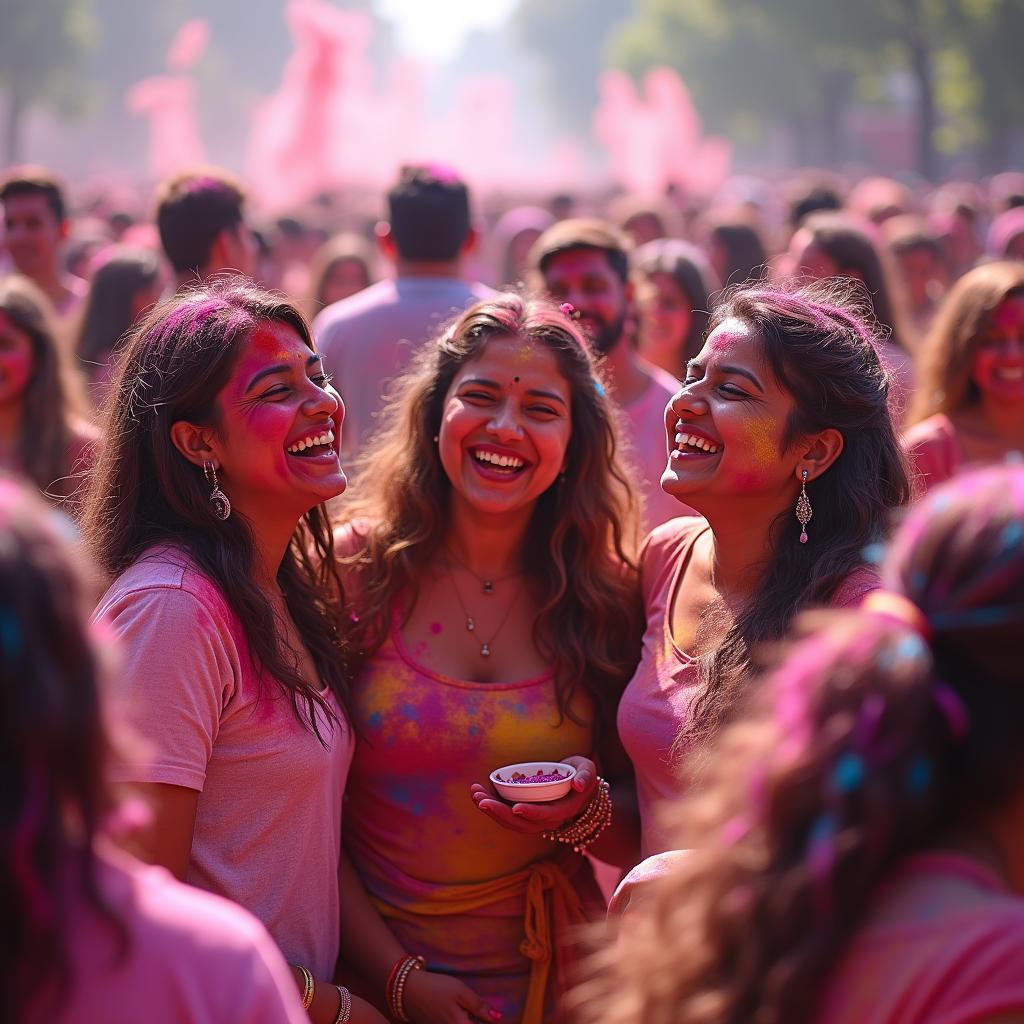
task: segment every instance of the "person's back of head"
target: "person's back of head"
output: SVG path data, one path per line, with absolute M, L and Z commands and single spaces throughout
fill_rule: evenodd
M 789 226 L 794 232 L 810 214 L 822 211 L 835 211 L 842 208 L 843 200 L 839 186 L 830 176 L 819 174 L 802 176 L 790 186 L 787 197 Z
M 398 182 L 390 189 L 387 196 L 388 214 L 387 236 L 393 245 L 397 258 L 407 264 L 428 264 L 451 263 L 457 260 L 473 236 L 470 218 L 468 186 L 449 168 L 438 165 L 410 165 L 402 168 Z
M 162 183 L 157 192 L 156 222 L 164 251 L 179 279 L 189 275 L 206 276 L 222 269 L 232 269 L 247 273 L 251 268 L 251 251 L 244 220 L 245 193 L 241 183 L 223 171 L 210 168 L 178 174 Z
M 68 951 L 64 945 L 65 886 L 70 878 L 77 887 L 84 883 L 97 910 L 103 907 L 91 889 L 91 841 L 107 808 L 103 772 L 108 749 L 98 697 L 99 658 L 88 630 L 89 589 L 66 539 L 68 530 L 35 494 L 0 476 L 0 781 L 4 793 L 0 803 L 0 904 L 3 908 L 5 956 L 0 957 L 0 1005 L 5 1006 L 5 1019 L 21 1020 L 21 1010 L 45 993 L 60 1001 L 71 983 Z

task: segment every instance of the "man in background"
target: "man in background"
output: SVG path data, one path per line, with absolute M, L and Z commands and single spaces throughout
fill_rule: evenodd
M 24 166 L 11 169 L 0 184 L 0 200 L 3 206 L 5 247 L 16 270 L 33 281 L 47 295 L 61 319 L 68 317 L 85 297 L 87 290 L 86 282 L 65 270 L 62 263 L 62 250 L 69 231 L 69 222 L 64 192 L 59 182 L 45 167 Z
M 395 279 L 381 281 L 324 309 L 313 322 L 314 334 L 326 368 L 346 403 L 346 416 L 343 432 L 343 450 L 348 458 L 355 454 L 373 431 L 388 383 L 406 368 L 415 352 L 449 321 L 473 303 L 494 293 L 487 287 L 463 279 L 463 261 L 477 245 L 477 233 L 471 225 L 468 188 L 449 168 L 430 166 L 406 166 L 387 197 L 388 220 L 377 225 L 378 244 L 384 257 L 394 266 Z
M 692 513 L 690 509 L 660 489 L 660 481 L 668 456 L 664 414 L 665 406 L 681 385 L 669 374 L 639 358 L 632 338 L 635 331 L 629 261 L 631 245 L 627 236 L 612 225 L 598 219 L 580 218 L 557 222 L 539 237 L 529 258 L 537 282 L 555 301 L 571 303 L 579 313 L 579 322 L 603 368 L 612 397 L 622 411 L 624 456 L 634 469 L 635 495 L 645 508 L 643 523 L 645 532 L 673 517 Z

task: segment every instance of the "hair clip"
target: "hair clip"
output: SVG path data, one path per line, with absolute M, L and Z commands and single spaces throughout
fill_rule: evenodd
M 572 320 L 577 321 L 580 319 L 580 312 L 571 302 L 564 302 L 560 304 L 559 308 L 563 315 Z

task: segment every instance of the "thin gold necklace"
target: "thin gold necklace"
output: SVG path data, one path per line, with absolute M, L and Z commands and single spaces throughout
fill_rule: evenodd
M 482 577 L 471 568 L 446 545 L 444 550 L 458 565 L 475 578 L 482 585 L 482 591 L 485 596 L 495 596 L 495 585 L 523 575 L 523 569 L 495 579 Z
M 513 609 L 517 603 L 523 588 L 522 582 L 517 589 L 503 617 L 488 639 L 481 641 L 479 654 L 483 657 L 489 657 L 491 653 L 491 645 L 507 622 Z M 456 597 L 465 617 L 466 630 L 471 633 L 475 632 L 476 624 L 465 603 L 460 592 L 450 565 L 446 560 L 445 566 L 452 584 Z M 493 588 L 489 591 L 485 589 L 484 594 L 493 594 Z M 514 575 L 522 575 L 521 572 Z

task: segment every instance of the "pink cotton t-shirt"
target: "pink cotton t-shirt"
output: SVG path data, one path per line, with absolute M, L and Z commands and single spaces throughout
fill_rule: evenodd
M 291 974 L 266 930 L 252 915 L 228 901 L 180 883 L 162 868 L 143 865 L 114 851 L 97 857 L 97 888 L 128 933 L 128 949 L 120 960 L 116 934 L 81 894 L 77 884 L 69 887 L 61 902 L 61 927 L 74 977 L 69 995 L 56 1013 L 47 1012 L 44 992 L 22 1020 L 24 1024 L 171 1024 L 308 1024 Z
M 958 470 L 963 460 L 954 425 L 947 415 L 939 413 L 916 424 L 907 431 L 904 437 L 904 446 L 910 458 L 914 471 L 914 492 L 916 497 L 920 497 L 933 487 L 951 478 Z
M 672 518 L 694 514 L 690 508 L 665 492 L 659 483 L 667 465 L 668 453 L 665 420 L 665 407 L 681 386 L 676 379 L 660 368 L 644 363 L 643 370 L 651 379 L 639 398 L 628 405 L 621 406 L 623 435 L 621 439 L 624 455 L 634 473 L 636 493 L 644 501 L 643 534 Z
M 997 1015 L 1024 1012 L 1024 900 L 1012 894 L 988 868 L 969 858 L 948 852 L 929 852 L 909 857 L 876 893 L 866 920 L 853 937 L 826 984 L 816 1021 L 821 1024 L 971 1024 Z
M 337 956 L 339 908 L 338 877 L 342 799 L 353 748 L 353 735 L 332 697 L 329 701 L 339 719 L 333 727 L 319 715 L 320 732 L 329 746 L 323 747 L 307 724 L 296 719 L 290 700 L 271 679 L 260 687 L 239 622 L 216 587 L 179 548 L 166 546 L 150 549 L 118 578 L 101 600 L 96 615 L 112 625 L 120 640 L 122 666 L 114 689 L 127 722 L 148 748 L 140 759 L 116 767 L 117 781 L 172 784 L 200 791 L 187 882 L 238 902 L 262 922 L 290 962 L 304 965 L 320 979 L 332 977 Z
M 672 641 L 670 626 L 670 607 L 695 540 L 710 527 L 704 518 L 688 517 L 670 521 L 656 528 L 647 539 L 641 553 L 641 579 L 647 624 L 643 638 L 640 662 L 621 699 L 617 717 L 619 736 L 635 767 L 641 827 L 641 848 L 645 857 L 670 849 L 673 845 L 658 827 L 656 809 L 661 803 L 676 799 L 682 791 L 672 746 L 686 724 L 690 706 L 698 694 L 698 663 Z M 849 575 L 830 602 L 834 608 L 858 604 L 865 594 L 881 584 L 875 571 L 862 566 Z

